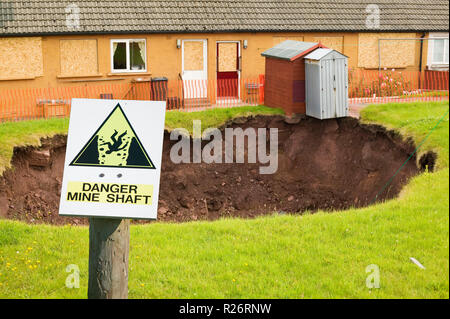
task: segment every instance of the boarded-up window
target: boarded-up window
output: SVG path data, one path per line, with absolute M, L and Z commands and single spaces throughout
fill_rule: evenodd
M 94 75 L 98 74 L 97 44 L 97 40 L 93 39 L 86 40 L 60 40 L 60 52 L 61 74 L 63 76 L 81 76 Z
M 218 72 L 232 72 L 237 70 L 237 57 L 238 43 L 218 43 Z
M 343 53 L 343 37 L 313 37 L 313 42 L 319 42 L 325 46 L 331 49 L 333 49 L 339 52 Z
M 417 36 L 413 33 L 359 33 L 358 50 L 358 66 L 366 68 L 379 68 L 378 39 L 395 39 L 393 40 L 380 40 L 380 49 L 381 67 L 394 68 L 401 68 L 411 66 L 415 64 L 416 47 L 417 41 L 413 40 Z M 411 40 L 401 40 L 405 38 L 411 38 Z
M 303 41 L 304 37 L 302 36 L 287 36 L 289 37 L 283 36 L 274 36 L 273 39 L 273 45 L 276 45 L 287 40 L 302 41 Z
M 185 41 L 183 45 L 184 45 L 184 71 L 196 71 L 203 70 L 204 66 L 203 59 L 203 41 Z
M 43 75 L 42 39 L 39 37 L 26 37 L 24 38 L 4 38 L 0 39 L 0 79 L 19 78 L 29 78 Z

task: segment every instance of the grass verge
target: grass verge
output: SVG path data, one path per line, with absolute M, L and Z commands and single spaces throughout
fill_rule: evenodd
M 361 112 L 363 122 L 377 123 L 397 131 L 404 136 L 409 136 L 413 138 L 417 145 L 424 140 L 434 126 L 445 114 L 449 108 L 449 101 L 444 102 L 424 102 L 402 103 L 393 103 L 377 105 L 371 105 L 363 109 Z M 431 150 L 439 153 L 438 162 L 438 168 L 444 168 L 449 166 L 449 126 L 448 124 L 449 118 L 447 115 L 442 121 L 429 136 L 419 150 L 417 158 L 422 154 Z
M 52 119 L 50 120 L 39 120 L 15 122 L 0 123 L 0 176 L 5 169 L 10 167 L 10 163 L 12 156 L 14 147 L 18 146 L 35 145 L 40 145 L 40 141 L 42 137 L 54 136 L 56 134 L 67 134 L 69 119 Z

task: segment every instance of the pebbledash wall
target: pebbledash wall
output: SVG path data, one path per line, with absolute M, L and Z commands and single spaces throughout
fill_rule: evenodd
M 262 33 L 224 33 L 160 34 L 60 35 L 36 37 L 0 37 L 0 88 L 26 88 L 41 87 L 78 86 L 83 83 L 126 83 L 137 77 L 157 77 L 164 76 L 171 80 L 177 79 L 182 70 L 182 49 L 177 47 L 177 40 L 192 39 L 207 39 L 207 72 L 209 80 L 216 79 L 217 65 L 217 55 L 216 42 L 221 41 L 239 41 L 242 60 L 240 78 L 245 79 L 256 79 L 258 75 L 265 73 L 265 61 L 261 54 L 265 50 L 287 39 L 311 42 L 319 42 L 348 56 L 349 60 L 349 68 L 378 69 L 378 38 L 420 38 L 423 33 L 358 33 L 354 32 L 342 33 Z M 147 70 L 143 73 L 111 73 L 111 39 L 145 39 Z M 381 49 L 382 67 L 418 71 L 420 56 L 420 41 L 384 41 Z M 424 70 L 427 62 L 427 41 L 423 41 L 422 65 Z M 247 43 L 247 48 L 243 48 L 244 39 Z

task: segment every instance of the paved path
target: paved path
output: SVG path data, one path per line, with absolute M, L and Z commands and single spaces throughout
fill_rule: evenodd
M 353 104 L 349 105 L 349 116 L 352 117 L 359 119 L 360 117 L 360 111 L 365 107 L 369 105 L 370 104 L 364 104 L 360 103 L 362 104 Z

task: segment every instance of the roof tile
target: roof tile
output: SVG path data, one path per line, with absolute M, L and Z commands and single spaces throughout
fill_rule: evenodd
M 156 33 L 161 32 L 217 32 L 272 31 L 276 32 L 291 31 L 372 31 L 449 31 L 449 2 L 445 0 L 313 0 L 205 0 L 201 1 L 189 0 L 170 0 L 162 1 L 102 0 L 98 1 L 84 0 L 75 1 L 71 0 L 52 1 L 46 0 L 0 0 L 0 35 L 69 33 L 90 32 L 104 32 L 117 33 L 130 31 Z M 377 4 L 380 10 L 380 28 L 376 30 L 366 28 L 365 22 L 368 15 L 365 8 L 370 4 Z M 68 14 L 65 10 L 70 4 L 77 4 L 80 10 L 80 30 L 72 30 L 67 27 L 65 21 Z

